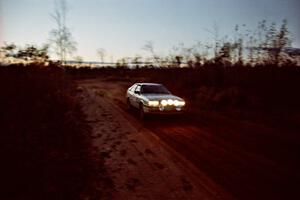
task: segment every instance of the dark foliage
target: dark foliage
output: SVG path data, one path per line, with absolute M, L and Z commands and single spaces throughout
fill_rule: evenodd
M 83 122 L 83 116 L 75 97 L 73 86 L 60 68 L 55 66 L 41 68 L 39 65 L 31 65 L 26 67 L 19 65 L 4 67 L 0 67 L 0 112 L 1 144 L 2 152 L 4 152 L 1 163 L 2 172 L 1 179 L 3 192 L 1 192 L 1 199 L 81 199 L 85 196 L 93 194 L 93 185 L 99 177 L 95 170 L 95 164 L 99 173 L 104 173 L 101 168 L 101 160 L 95 160 L 92 155 L 89 142 L 89 128 Z M 101 196 L 101 191 L 98 191 L 99 195 Z
M 113 68 L 109 67 L 103 68 L 92 68 L 86 67 L 77 69 L 70 67 L 66 67 L 66 72 L 74 77 L 81 78 L 113 77 L 131 82 L 157 82 L 165 84 L 171 91 L 185 98 L 194 111 L 201 110 L 229 111 L 228 113 L 238 113 L 242 114 L 234 117 L 243 117 L 256 119 L 259 117 L 255 114 L 264 115 L 264 119 L 278 118 L 274 121 L 281 121 L 281 125 L 292 127 L 290 123 L 299 127 L 299 122 L 298 115 L 300 111 L 299 100 L 300 102 L 300 95 L 297 91 L 297 88 L 300 84 L 300 67 L 293 65 L 287 65 L 280 67 L 271 64 L 250 66 L 237 64 L 228 66 L 222 63 L 208 62 L 206 64 L 193 67 L 179 68 L 175 66 L 167 68 L 154 68 L 149 66 L 132 69 L 124 68 Z M 295 118 L 296 123 L 292 122 Z
M 119 77 L 122 79 L 126 78 L 133 81 L 144 78 L 148 81 L 162 82 L 175 91 L 191 100 L 195 100 L 197 93 L 203 87 L 207 87 L 222 91 L 234 87 L 245 95 L 243 98 L 248 98 L 249 102 L 244 102 L 243 106 L 259 109 L 279 108 L 288 109 L 299 109 L 299 104 L 300 96 L 297 92 L 297 86 L 300 85 L 300 67 L 292 65 L 290 66 L 278 67 L 274 65 L 257 65 L 253 67 L 241 65 L 225 66 L 221 63 L 208 63 L 195 68 L 179 68 L 175 67 L 167 68 L 157 68 L 145 67 L 136 69 L 120 68 L 91 68 L 87 67 L 79 68 L 66 68 L 67 73 L 81 78 L 86 77 L 111 76 Z M 249 101 L 252 97 L 259 100 L 256 102 Z

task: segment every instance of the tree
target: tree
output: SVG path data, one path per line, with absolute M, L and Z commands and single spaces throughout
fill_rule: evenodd
M 139 55 L 136 55 L 133 57 L 132 64 L 135 64 L 137 69 L 138 69 L 140 64 L 141 64 L 141 61 L 139 61 L 143 58 Z
M 275 65 L 279 65 L 281 59 L 281 55 L 285 47 L 286 47 L 291 45 L 291 38 L 290 40 L 289 32 L 286 19 L 284 19 L 281 26 L 279 30 L 276 28 L 276 24 L 272 23 L 265 33 L 265 41 L 263 45 L 263 50 L 267 51 L 268 58 L 266 61 L 270 63 Z
M 3 44 L 5 45 L 1 47 L 1 52 L 3 52 L 4 56 L 4 57 L 8 58 L 6 57 L 13 57 L 15 53 L 16 48 L 17 48 L 15 44 L 11 43 L 12 44 Z
M 77 63 L 75 64 L 81 65 L 83 62 L 83 57 L 79 56 L 75 56 L 74 59 L 74 61 Z
M 103 63 L 106 55 L 106 50 L 102 48 L 98 48 L 100 49 L 97 49 L 97 54 L 100 58 L 101 62 Z
M 121 69 L 128 68 L 128 59 L 124 57 L 124 58 L 119 59 L 117 62 L 116 67 L 119 68 L 123 68 Z
M 263 36 L 265 35 L 267 31 L 266 20 L 261 20 L 263 21 L 258 22 L 258 26 L 256 31 L 257 33 L 257 40 L 258 44 L 256 50 L 255 48 L 256 52 L 256 64 L 259 63 L 261 64 L 263 60 L 265 51 L 262 51 L 264 47 L 265 43 L 264 42 Z
M 285 18 L 283 21 L 280 29 L 276 36 L 276 50 L 274 54 L 275 54 L 274 56 L 275 60 L 275 64 L 278 65 L 280 60 L 280 54 L 286 46 L 292 45 L 291 44 L 291 39 L 289 37 L 289 33 L 287 25 L 287 21 Z
M 53 14 L 51 14 L 51 16 L 56 24 L 56 28 L 52 29 L 50 33 L 50 43 L 54 45 L 55 51 L 57 55 L 62 63 L 63 64 L 65 64 L 67 57 L 67 55 L 71 55 L 75 50 L 76 52 L 76 42 L 73 40 L 71 32 L 69 28 L 67 27 L 66 22 L 66 17 L 68 9 L 66 0 L 58 0 L 56 1 L 55 2 L 55 10 Z
M 49 46 L 47 45 L 45 45 L 40 48 L 37 47 L 33 45 L 27 45 L 26 47 L 22 48 L 19 49 L 15 56 L 17 58 L 18 58 L 22 59 L 26 61 L 39 62 L 45 62 L 47 61 L 49 57 L 48 54 L 48 50 Z
M 28 44 L 23 47 L 18 47 L 14 44 L 6 44 L 2 47 L 1 48 L 1 52 L 5 53 L 4 54 L 4 58 L 13 58 L 20 59 L 25 61 L 34 62 L 43 62 L 45 63 L 49 58 L 48 54 L 48 50 L 49 46 L 46 44 L 40 47 L 39 47 L 35 45 L 30 45 Z
M 219 57 L 230 60 L 231 58 L 232 50 L 232 46 L 230 42 L 225 42 L 221 48 L 219 52 L 218 57 Z
M 180 67 L 182 62 L 183 57 L 178 55 L 176 56 L 175 57 L 177 67 Z
M 155 53 L 154 49 L 154 45 L 152 41 L 147 41 L 146 44 L 141 48 L 144 50 L 150 53 L 152 57 L 153 61 L 156 61 L 154 62 L 158 65 L 160 65 L 160 57 Z
M 243 40 L 244 39 L 240 38 L 239 37 L 237 45 L 238 51 L 238 64 L 241 65 L 243 64 Z

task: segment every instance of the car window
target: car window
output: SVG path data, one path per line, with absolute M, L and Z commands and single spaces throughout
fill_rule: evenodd
M 141 89 L 141 93 L 146 94 L 170 94 L 170 92 L 162 85 L 143 85 Z
M 135 90 L 136 91 L 140 92 L 141 91 L 141 87 L 142 86 L 138 85 Z
M 135 85 L 131 86 L 129 90 L 133 92 L 137 86 L 138 85 Z

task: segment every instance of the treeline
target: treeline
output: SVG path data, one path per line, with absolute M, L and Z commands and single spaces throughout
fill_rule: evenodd
M 86 77 L 87 78 L 108 77 L 112 76 L 119 80 L 136 81 L 141 80 L 144 78 L 150 81 L 162 82 L 179 92 L 191 98 L 197 95 L 197 91 L 202 87 L 213 87 L 220 90 L 230 87 L 237 87 L 245 91 L 242 93 L 256 93 L 263 97 L 266 108 L 271 106 L 288 107 L 294 108 L 299 106 L 300 95 L 296 92 L 297 88 L 300 84 L 300 68 L 293 65 L 287 65 L 279 68 L 274 65 L 266 65 L 244 66 L 236 65 L 229 67 L 212 63 L 207 63 L 196 68 L 154 68 L 148 67 L 136 69 L 120 68 L 92 68 L 88 67 L 80 68 L 66 67 L 66 72 L 74 77 L 82 78 Z
M 202 42 L 197 42 L 196 44 L 189 46 L 184 45 L 184 43 L 180 43 L 170 49 L 168 55 L 163 56 L 158 53 L 153 42 L 149 41 L 141 48 L 147 53 L 147 57 L 137 56 L 131 58 L 125 57 L 119 59 L 114 67 L 118 67 L 125 68 L 129 67 L 134 68 L 145 67 L 198 67 L 202 65 L 214 63 L 229 66 L 237 65 L 242 66 L 248 65 L 252 66 L 257 65 L 273 65 L 277 66 L 294 65 L 299 65 L 300 49 L 292 47 L 292 37 L 288 28 L 288 24 L 287 20 L 283 20 L 279 26 L 274 23 L 269 23 L 265 20 L 259 21 L 257 27 L 253 30 L 248 29 L 246 25 L 236 25 L 231 36 L 220 36 L 217 24 L 213 30 L 206 30 L 213 37 L 212 42 L 208 43 Z M 49 43 L 40 47 L 33 45 L 18 46 L 14 44 L 6 44 L 0 48 L 0 54 L 4 62 L 10 63 L 14 60 L 28 62 L 34 62 L 47 63 L 51 62 L 49 54 Z M 72 62 L 76 66 L 86 66 L 83 59 L 79 56 L 75 56 Z M 104 63 L 106 52 L 102 47 L 97 53 L 101 59 L 101 63 Z M 61 63 L 66 64 L 65 58 Z
M 215 42 L 209 43 L 197 42 L 196 44 L 189 46 L 184 45 L 184 43 L 180 43 L 172 48 L 167 56 L 163 57 L 158 54 L 156 50 L 153 42 L 149 41 L 143 46 L 143 50 L 147 51 L 149 56 L 146 60 L 153 62 L 155 66 L 164 67 L 184 66 L 193 67 L 209 63 L 220 63 L 231 66 L 232 65 L 272 65 L 281 66 L 293 64 L 297 65 L 300 53 L 300 49 L 291 47 L 292 37 L 288 28 L 288 24 L 287 20 L 283 20 L 281 25 L 277 26 L 275 22 L 270 24 L 265 20 L 259 21 L 257 27 L 253 30 L 248 29 L 246 25 L 236 25 L 231 36 L 220 36 L 218 27 L 216 24 L 213 30 L 207 30 Z M 123 58 L 118 61 L 118 66 L 123 66 L 129 63 L 133 64 L 138 63 L 142 60 L 142 57 L 137 56 L 127 61 L 130 59 Z

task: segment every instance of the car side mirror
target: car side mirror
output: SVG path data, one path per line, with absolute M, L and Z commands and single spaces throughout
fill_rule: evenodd
M 134 93 L 140 95 L 140 91 L 134 91 Z

